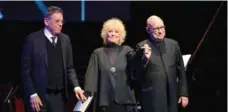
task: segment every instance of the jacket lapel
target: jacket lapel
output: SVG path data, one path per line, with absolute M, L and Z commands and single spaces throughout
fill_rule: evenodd
M 44 34 L 44 29 L 42 29 L 40 35 L 41 33 L 41 37 L 40 37 L 36 40 L 40 41 L 36 43 L 40 44 L 37 46 L 40 47 L 36 49 L 40 49 L 41 55 L 43 57 L 46 68 L 48 68 L 48 60 L 47 51 L 46 36 Z
M 60 46 L 61 44 L 62 55 L 63 63 L 63 67 L 66 68 L 65 66 L 66 64 L 66 53 L 67 55 L 66 51 L 67 52 L 65 48 L 67 47 L 65 46 L 67 46 L 65 41 L 63 37 L 61 37 L 61 33 L 58 37 L 58 39 L 61 43 Z

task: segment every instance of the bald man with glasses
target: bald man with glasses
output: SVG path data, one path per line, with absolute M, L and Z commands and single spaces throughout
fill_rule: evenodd
M 142 108 L 142 112 L 178 112 L 178 102 L 184 109 L 188 104 L 188 93 L 186 76 L 182 57 L 180 48 L 178 42 L 172 39 L 165 37 L 166 33 L 165 26 L 163 21 L 159 16 L 153 15 L 147 19 L 147 23 L 146 30 L 149 35 L 148 39 L 145 40 L 137 44 L 137 49 L 143 49 L 140 57 L 143 57 L 137 59 L 136 63 L 137 63 L 135 68 L 136 74 L 136 79 L 139 83 L 140 101 Z

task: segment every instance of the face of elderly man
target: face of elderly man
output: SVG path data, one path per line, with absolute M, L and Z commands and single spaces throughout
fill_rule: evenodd
M 147 28 L 146 26 L 147 31 L 150 36 L 150 38 L 154 39 L 155 40 L 163 40 L 165 36 L 166 33 L 164 24 L 162 20 L 162 19 L 157 16 L 152 16 L 148 18 L 147 21 Z

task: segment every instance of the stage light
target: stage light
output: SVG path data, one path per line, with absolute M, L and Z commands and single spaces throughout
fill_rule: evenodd
M 0 9 L 0 19 L 3 19 L 4 16 L 3 15 Z
M 42 0 L 35 0 L 35 3 L 42 13 L 44 16 L 46 12 L 47 11 L 47 7 L 43 2 Z
M 81 0 L 81 21 L 84 22 L 85 20 L 85 0 Z

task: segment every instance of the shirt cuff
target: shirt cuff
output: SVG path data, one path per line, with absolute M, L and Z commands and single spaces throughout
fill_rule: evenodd
M 78 87 L 76 87 L 75 86 L 74 91 L 80 90 L 78 89 L 82 90 L 81 89 L 78 85 Z
M 37 96 L 37 93 L 30 95 L 30 98 L 33 97 Z

